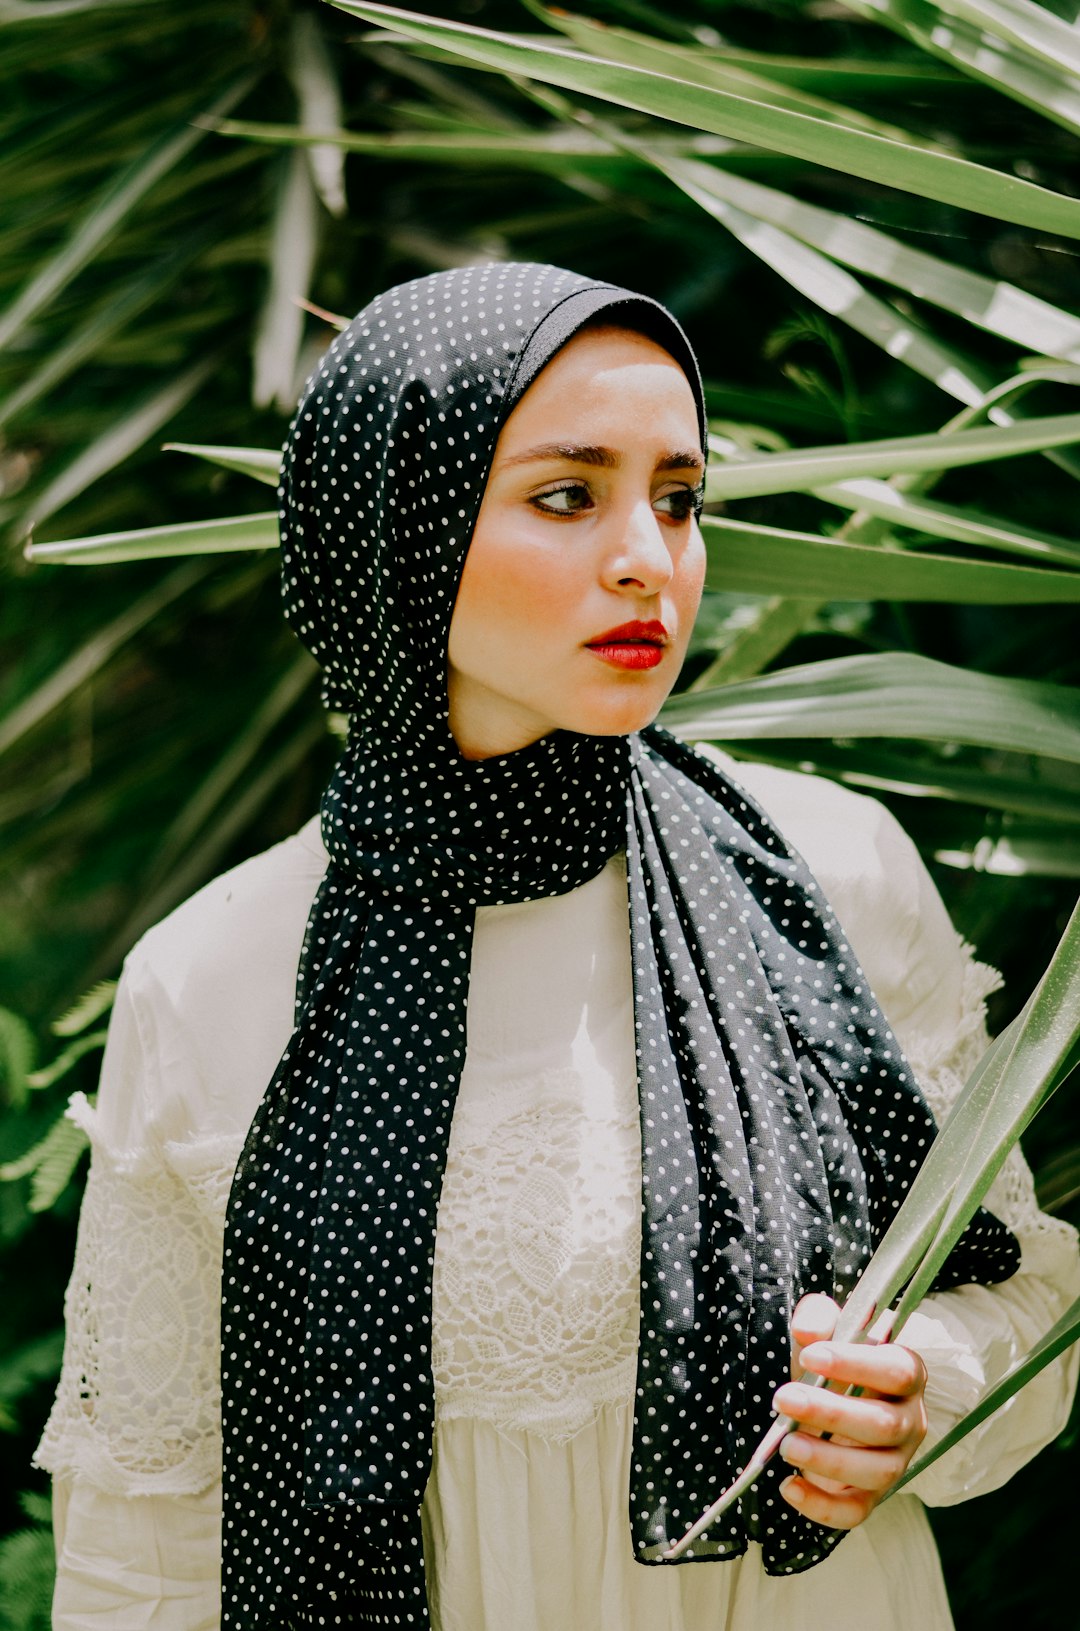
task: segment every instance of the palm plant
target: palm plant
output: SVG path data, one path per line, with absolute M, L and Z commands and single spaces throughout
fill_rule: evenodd
M 5 520 L 18 544 L 33 522 L 32 568 L 8 560 L 4 617 L 35 636 L 0 697 L 0 741 L 10 772 L 0 803 L 12 867 L 33 880 L 30 908 L 5 884 L 14 929 L 0 954 L 27 971 L 15 1005 L 39 1024 L 115 963 L 137 932 L 226 861 L 292 827 L 310 807 L 332 750 L 316 712 L 309 671 L 278 634 L 271 606 L 274 526 L 248 482 L 272 480 L 283 419 L 305 365 L 333 331 L 325 309 L 304 318 L 293 297 L 348 311 L 397 278 L 464 259 L 518 256 L 558 261 L 657 293 L 687 321 L 705 365 L 712 426 L 708 591 L 670 729 L 873 788 L 890 801 L 936 867 L 955 917 L 1023 997 L 1047 961 L 1080 870 L 1080 709 L 1074 684 L 1080 548 L 1068 525 L 1080 462 L 1080 317 L 1073 311 L 1080 204 L 1069 192 L 1080 121 L 1080 67 L 1067 23 L 1028 0 L 857 0 L 848 11 L 780 1 L 656 12 L 643 0 L 604 0 L 602 18 L 487 4 L 466 23 L 378 6 L 187 8 L 9 1 L 0 7 L 22 93 L 6 117 L 14 207 L 3 231 L 0 391 Z M 5 1025 L 10 1107 L 2 1126 L 9 1240 L 73 1215 L 79 1140 L 57 1116 L 65 1089 L 94 1057 L 107 990 L 65 1026 L 57 1062 L 34 1074 L 26 1027 Z M 1047 1123 L 1046 1195 L 1066 1208 L 1080 1189 L 1080 1158 L 1061 1115 Z M 39 1383 L 54 1332 L 28 1319 L 10 1401 Z M 1068 1071 L 1068 1045 L 1053 1068 L 1019 1073 L 1029 1096 Z M 152 114 L 126 85 L 149 68 L 158 76 Z M 1051 981 L 1076 979 L 1075 936 L 1055 963 Z M 62 901 L 67 919 L 61 956 L 43 948 Z M 149 453 L 164 432 L 200 458 Z M 114 563 L 85 578 L 44 563 Z M 84 75 L 89 36 L 100 66 L 96 84 Z M 987 1588 L 1005 1613 L 1008 1583 Z

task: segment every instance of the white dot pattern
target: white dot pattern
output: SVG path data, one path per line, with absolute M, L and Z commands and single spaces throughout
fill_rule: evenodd
M 223 1274 L 223 1630 L 428 1625 L 419 1511 L 432 1456 L 431 1281 L 439 1194 L 464 1051 L 474 908 L 563 893 L 596 876 L 616 849 L 626 847 L 642 1131 L 642 1280 L 637 1397 L 627 1543 L 647 1563 L 700 1514 L 769 1423 L 771 1394 L 787 1374 L 789 1313 L 807 1289 L 845 1294 L 904 1195 L 935 1125 L 816 885 L 760 811 L 714 767 L 655 727 L 628 739 L 553 734 L 517 753 L 473 763 L 459 757 L 446 719 L 445 650 L 454 595 L 501 420 L 546 358 L 594 311 L 616 305 L 684 360 L 704 420 L 699 377 L 681 330 L 655 303 L 548 266 L 502 265 L 443 273 L 391 290 L 354 319 L 311 379 L 287 441 L 281 500 L 285 610 L 325 669 L 327 698 L 352 714 L 351 738 L 322 803 L 330 865 L 311 914 L 298 983 L 296 1030 L 251 1127 L 230 1197 Z M 767 1476 L 744 1506 L 702 1539 L 696 1557 L 734 1557 L 756 1538 L 770 1573 L 795 1573 L 821 1559 L 840 1538 L 793 1513 Z M 1001 1278 L 1018 1262 L 1013 1236 L 982 1213 L 949 1263 L 950 1281 Z

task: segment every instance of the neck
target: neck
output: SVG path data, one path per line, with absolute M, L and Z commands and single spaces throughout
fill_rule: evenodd
M 461 757 L 470 762 L 512 754 L 552 733 L 556 726 L 536 713 L 507 699 L 475 694 L 475 688 L 451 670 L 448 679 L 448 725 Z

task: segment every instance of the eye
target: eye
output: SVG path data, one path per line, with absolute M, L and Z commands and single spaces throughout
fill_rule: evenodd
M 673 520 L 683 522 L 689 520 L 691 516 L 700 514 L 704 496 L 704 485 L 700 484 L 697 488 L 680 487 L 662 495 L 655 501 L 656 508 L 665 505 L 671 506 L 667 511 Z
M 588 487 L 584 482 L 570 481 L 562 485 L 530 497 L 529 503 L 543 513 L 565 517 L 580 513 L 590 505 L 592 496 Z

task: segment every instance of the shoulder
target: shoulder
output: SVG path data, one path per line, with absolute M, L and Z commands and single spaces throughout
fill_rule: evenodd
M 122 987 L 157 1082 L 155 1116 L 165 1137 L 186 1137 L 192 1125 L 246 1123 L 290 1036 L 297 970 L 310 908 L 327 863 L 315 819 L 291 837 L 218 876 L 143 935 L 126 959 Z
M 695 750 L 718 765 L 734 784 L 744 789 L 761 805 L 791 847 L 801 855 L 820 886 L 893 1025 L 903 1029 L 905 1018 L 929 1004 L 949 1014 L 958 1011 L 961 974 L 957 938 L 941 898 L 914 844 L 895 817 L 879 801 L 823 777 L 734 759 L 710 744 L 695 744 Z
M 295 834 L 214 878 L 144 934 L 127 958 L 133 972 L 147 974 L 165 989 L 179 994 L 194 978 L 231 971 L 251 959 L 257 963 L 302 936 L 310 906 L 327 863 L 315 817 Z
M 748 761 L 738 761 L 710 743 L 696 743 L 693 750 L 716 764 L 735 785 L 745 790 L 766 812 L 791 846 L 802 855 L 824 889 L 827 879 L 859 878 L 864 886 L 899 867 L 912 870 L 920 865 L 915 847 L 891 813 L 877 800 L 821 776 Z

